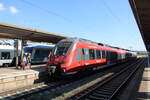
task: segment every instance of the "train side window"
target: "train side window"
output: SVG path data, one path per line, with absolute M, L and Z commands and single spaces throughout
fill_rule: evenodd
M 85 55 L 85 52 L 83 47 L 82 50 L 82 54 Z
M 89 49 L 89 58 L 91 59 L 95 59 L 95 54 L 94 49 Z
M 96 57 L 98 60 L 99 54 L 99 50 L 96 50 Z
M 81 55 L 80 51 L 81 49 L 79 47 L 76 53 L 75 59 L 76 61 L 80 61 L 81 59 Z
M 125 58 L 125 54 L 121 54 L 121 58 L 124 59 Z
M 118 55 L 118 59 L 121 59 L 121 57 L 119 53 Z
M 102 58 L 105 58 L 106 56 L 104 49 L 102 52 Z
M 35 53 L 34 58 L 41 58 L 41 53 L 39 49 L 35 49 Z
M 89 60 L 89 49 L 88 48 L 84 48 L 84 54 L 85 52 L 84 58 L 85 60 Z
M 101 57 L 102 59 L 103 57 L 103 55 L 101 50 L 100 49 Z
M 103 58 L 102 57 L 101 50 L 99 50 L 99 59 Z
M 100 50 L 96 50 L 97 58 L 97 59 L 101 59 L 101 51 Z
M 94 49 L 94 55 L 95 53 L 94 57 L 96 58 L 93 59 L 97 59 L 97 54 L 96 49 Z
M 102 50 L 102 58 L 104 58 L 104 54 Z
M 85 60 L 85 48 L 82 48 L 82 60 Z
M 112 60 L 117 60 L 117 52 L 112 52 Z
M 111 57 L 110 52 L 111 51 L 106 51 L 106 57 L 109 61 L 110 59 L 110 55 Z
M 114 58 L 114 54 L 111 50 L 110 55 L 110 59 L 112 62 Z
M 2 52 L 1 55 L 1 59 L 10 59 L 10 52 Z

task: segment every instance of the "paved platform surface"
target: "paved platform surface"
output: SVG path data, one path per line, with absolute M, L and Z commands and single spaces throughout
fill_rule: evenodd
M 137 100 L 150 100 L 150 67 L 146 67 L 145 69 L 144 67 L 144 70 L 141 82 L 137 93 L 137 98 L 136 96 Z
M 0 68 L 0 92 L 6 91 L 8 90 L 15 89 L 19 87 L 22 87 L 34 84 L 37 80 L 39 80 L 41 75 L 45 75 L 42 73 L 45 73 L 45 64 L 41 64 L 43 65 L 33 65 L 32 64 L 31 69 L 27 68 L 24 70 L 20 69 L 16 69 L 16 67 Z
M 36 72 L 34 73 L 39 72 L 40 72 L 45 70 L 45 66 L 44 68 L 45 64 L 42 64 L 38 65 L 32 65 L 30 70 L 28 67 L 24 70 L 20 69 L 16 69 L 16 67 L 12 67 L 2 68 L 1 66 L 0 71 L 0 78 L 3 77 L 10 76 L 18 74 L 18 75 L 21 74 L 32 73 Z
M 128 87 L 130 91 L 127 91 L 126 94 L 131 93 L 129 94 L 130 96 L 128 100 L 150 100 L 150 67 L 145 67 L 144 70 L 141 70 L 142 73 L 137 74 L 138 78 L 134 78 L 136 79 L 132 81 L 135 83 L 132 83 L 130 87 Z M 127 99 L 122 99 L 125 100 Z

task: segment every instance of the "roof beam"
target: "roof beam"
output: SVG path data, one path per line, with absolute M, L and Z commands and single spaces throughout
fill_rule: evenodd
M 13 24 L 4 23 L 0 22 L 0 38 L 4 38 L 15 39 L 19 39 L 28 40 L 36 42 L 45 42 L 54 43 L 54 44 L 61 40 L 62 39 L 69 38 L 69 36 L 61 35 L 63 34 L 58 34 L 50 32 L 48 32 L 40 30 L 35 29 L 27 28 L 21 26 L 17 26 Z

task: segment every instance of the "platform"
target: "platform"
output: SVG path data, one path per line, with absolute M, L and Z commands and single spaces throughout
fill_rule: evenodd
M 35 65 L 31 66 L 31 69 L 28 68 L 24 70 L 18 69 L 14 68 L 16 67 L 0 68 L 0 92 L 7 91 L 5 90 L 10 90 L 23 87 L 28 86 L 34 84 L 38 79 L 39 81 L 40 76 L 42 76 L 44 74 L 45 70 L 45 64 L 41 64 L 43 65 Z
M 150 67 L 146 67 L 145 69 L 144 67 L 144 70 L 141 82 L 140 81 L 140 85 L 137 93 L 136 94 L 137 96 L 135 97 L 139 100 L 150 100 Z
M 124 94 L 123 99 L 124 100 L 150 100 L 150 67 L 145 67 L 144 69 L 139 71 L 139 73 L 137 73 L 135 77 L 134 77 L 130 83 L 130 84 L 127 88 Z

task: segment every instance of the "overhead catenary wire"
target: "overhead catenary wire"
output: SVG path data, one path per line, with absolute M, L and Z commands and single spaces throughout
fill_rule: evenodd
M 72 22 L 70 19 L 55 12 L 51 11 L 50 10 L 35 4 L 29 1 L 25 0 L 19 0 L 22 2 L 35 8 L 41 9 L 40 10 L 45 12 L 54 16 L 56 16 L 64 20 L 64 21 L 71 22 Z
M 67 22 L 72 23 L 74 22 L 70 19 L 55 12 L 51 11 L 50 10 L 40 6 L 31 2 L 27 0 L 19 0 L 22 2 L 35 8 L 39 9 L 44 12 L 45 12 L 54 16 L 56 16 L 62 19 Z M 83 25 L 81 26 L 87 28 L 85 29 L 90 29 L 94 31 L 96 30 L 94 30 L 89 27 Z
M 106 0 L 101 0 L 105 7 L 109 12 L 112 16 L 118 23 L 122 25 L 123 24 L 124 24 L 120 19 L 117 15 L 116 17 L 116 13 L 115 15 L 114 13 L 105 1 Z
M 109 6 L 105 0 L 101 0 L 103 4 L 108 11 L 114 19 L 115 20 L 123 27 L 129 26 L 126 24 L 126 23 L 121 20 L 120 19 L 115 13 Z M 130 32 L 127 30 L 126 30 L 126 31 Z M 132 36 L 132 38 L 133 38 L 133 37 Z
M 101 0 L 105 7 L 111 15 L 122 27 L 129 26 L 121 20 L 120 19 L 115 13 L 114 11 L 113 13 L 113 11 L 109 6 L 105 0 Z M 123 25 L 124 25 L 125 26 L 123 26 Z

